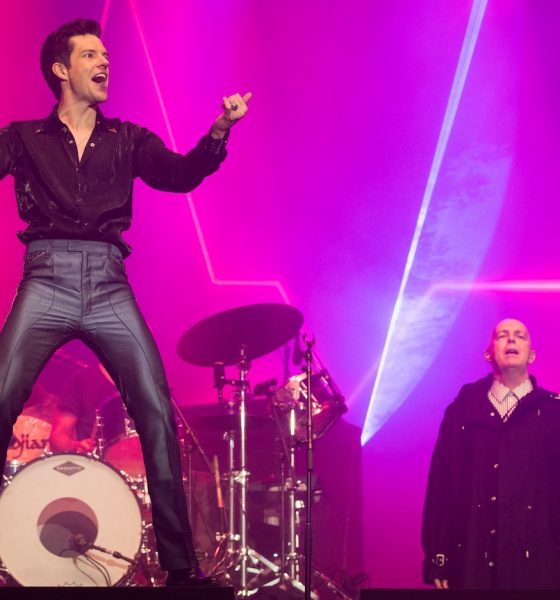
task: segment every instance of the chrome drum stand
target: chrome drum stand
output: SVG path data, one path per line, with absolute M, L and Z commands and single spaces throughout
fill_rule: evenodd
M 289 507 L 288 531 L 285 535 L 286 522 L 284 509 L 281 520 L 283 545 L 280 564 L 263 556 L 248 545 L 247 530 L 249 474 L 247 467 L 247 425 L 246 402 L 250 361 L 278 349 L 297 336 L 304 318 L 296 308 L 283 304 L 256 304 L 232 309 L 211 316 L 195 324 L 182 336 L 177 349 L 179 356 L 192 365 L 214 368 L 214 378 L 220 403 L 228 412 L 222 423 L 229 423 L 220 430 L 225 432 L 225 439 L 228 445 L 228 462 L 227 485 L 229 493 L 226 531 L 219 536 L 220 541 L 214 557 L 214 567 L 209 573 L 234 586 L 239 597 L 247 597 L 278 586 L 283 592 L 319 600 L 319 595 L 312 591 L 312 575 L 337 593 L 339 600 L 352 600 L 329 579 L 311 568 L 311 515 L 312 493 L 311 484 L 313 431 L 312 433 L 311 354 L 312 341 L 306 344 L 308 410 L 307 414 L 308 474 L 306 488 L 297 480 L 295 471 L 296 421 L 295 408 L 290 414 L 290 433 L 285 451 L 288 475 L 282 483 L 281 504 Z M 307 492 L 305 537 L 306 541 L 306 561 L 300 551 L 299 533 L 299 519 L 305 504 L 297 496 L 304 488 Z M 223 401 L 222 391 L 226 384 L 235 388 L 238 401 L 228 405 Z M 238 365 L 239 379 L 226 379 L 224 369 L 225 365 Z M 300 581 L 304 564 L 305 582 Z
M 222 534 L 215 556 L 215 564 L 210 574 L 236 587 L 238 596 L 245 597 L 255 594 L 261 587 L 274 584 L 281 580 L 291 579 L 287 574 L 283 573 L 280 567 L 249 546 L 247 538 L 248 488 L 250 474 L 247 468 L 247 434 L 246 391 L 248 387 L 247 375 L 251 365 L 243 345 L 240 350 L 240 359 L 238 363 L 239 379 L 227 380 L 223 374 L 223 365 L 218 365 L 215 369 L 215 385 L 221 391 L 224 385 L 236 386 L 239 400 L 237 419 L 239 426 L 226 432 L 225 436 L 228 446 L 228 471 L 227 475 L 228 499 L 228 531 Z M 236 441 L 239 448 L 239 459 L 235 461 Z M 234 410 L 230 405 L 229 410 Z

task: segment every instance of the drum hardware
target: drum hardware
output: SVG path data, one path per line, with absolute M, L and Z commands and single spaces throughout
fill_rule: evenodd
M 215 476 L 214 468 L 203 448 L 196 434 L 189 424 L 185 416 L 179 408 L 173 396 L 171 396 L 171 403 L 175 413 L 178 430 L 178 435 L 181 453 L 184 459 L 186 456 L 187 468 L 187 509 L 190 522 L 192 522 L 193 475 L 192 462 L 192 454 L 195 449 L 202 459 L 209 473 L 213 476 Z M 193 444 L 186 444 L 187 435 Z
M 213 368 L 215 384 L 220 404 L 224 405 L 222 392 L 225 385 L 232 385 L 235 389 L 239 400 L 237 417 L 238 427 L 226 429 L 226 441 L 228 445 L 228 510 L 229 531 L 223 534 L 221 543 L 217 550 L 216 565 L 212 574 L 231 579 L 239 575 L 239 596 L 245 597 L 257 592 L 260 575 L 271 572 L 277 580 L 289 578 L 279 567 L 249 547 L 247 541 L 247 492 L 250 473 L 247 468 L 247 430 L 246 397 L 251 360 L 264 355 L 282 346 L 298 332 L 303 322 L 303 317 L 297 309 L 283 304 L 257 304 L 232 309 L 214 315 L 194 325 L 182 337 L 178 346 L 178 355 L 191 364 Z M 239 379 L 225 379 L 225 365 L 237 365 Z M 237 469 L 235 465 L 236 442 L 239 448 Z M 237 498 L 239 496 L 239 510 L 237 515 Z M 239 516 L 239 531 L 235 530 Z M 230 405 L 229 412 L 234 413 Z
M 291 407 L 289 415 L 289 436 L 280 435 L 280 440 L 283 452 L 280 462 L 280 472 L 281 524 L 281 567 L 294 579 L 299 581 L 300 575 L 300 557 L 298 553 L 299 543 L 298 535 L 299 527 L 299 507 L 295 492 L 304 491 L 305 487 L 296 475 L 295 454 L 298 441 L 295 434 L 295 408 Z M 279 409 L 273 405 L 273 415 L 279 431 L 283 433 Z M 288 509 L 288 527 L 286 527 L 286 494 Z M 288 537 L 286 540 L 286 529 L 288 529 Z
M 224 436 L 228 449 L 228 470 L 227 475 L 228 497 L 228 512 L 225 519 L 228 533 L 225 537 L 231 564 L 236 562 L 230 558 L 238 554 L 241 590 L 247 590 L 248 559 L 258 560 L 257 553 L 248 547 L 247 540 L 247 493 L 250 473 L 247 468 L 247 453 L 246 448 L 247 430 L 269 423 L 269 418 L 246 414 L 246 394 L 249 387 L 247 376 L 251 365 L 246 353 L 246 347 L 242 344 L 240 348 L 240 359 L 237 366 L 239 373 L 239 379 L 228 379 L 225 375 L 225 364 L 220 361 L 214 364 L 214 386 L 218 391 L 218 401 L 225 413 L 211 417 L 213 426 L 226 431 Z M 226 385 L 234 387 L 235 391 L 232 399 L 226 402 L 223 396 L 223 389 Z M 235 458 L 236 440 L 239 445 L 239 459 L 238 466 Z M 201 416 L 198 421 L 202 423 L 210 419 Z M 235 533 L 237 520 L 239 520 L 239 533 Z M 239 496 L 239 507 L 236 505 Z
M 272 413 L 280 435 L 279 439 L 282 447 L 282 458 L 280 462 L 281 534 L 281 568 L 289 575 L 290 580 L 299 584 L 296 589 L 302 592 L 307 600 L 313 596 L 311 574 L 313 570 L 311 564 L 312 546 L 311 509 L 313 497 L 313 444 L 314 438 L 313 429 L 312 352 L 315 340 L 307 340 L 304 334 L 303 339 L 306 346 L 305 356 L 306 364 L 305 381 L 306 415 L 304 421 L 306 432 L 304 440 L 297 426 L 302 424 L 301 412 L 302 408 L 300 399 L 293 396 L 288 397 L 289 402 L 283 402 L 287 397 L 278 395 L 278 390 L 272 393 Z M 296 448 L 305 442 L 307 448 L 306 461 L 306 483 L 300 481 L 296 473 Z M 300 543 L 299 536 L 301 511 L 307 506 L 304 534 L 305 538 L 304 555 L 300 553 Z M 306 503 L 297 498 L 297 492 L 306 492 Z M 288 432 L 282 418 L 288 416 Z M 302 562 L 303 566 L 304 582 L 301 584 Z M 298 385 L 303 378 L 297 377 Z M 288 515 L 286 528 L 286 511 Z
M 183 423 L 176 417 L 177 427 L 177 435 L 179 442 L 181 461 L 184 466 L 186 461 L 187 492 L 186 496 L 187 506 L 187 512 L 190 524 L 192 523 L 193 517 L 192 495 L 193 491 L 192 480 L 192 445 L 187 443 L 186 440 L 185 429 Z M 183 478 L 185 470 L 183 466 Z
M 140 504 L 143 511 L 151 511 L 151 499 L 148 491 L 146 475 L 140 478 L 134 478 L 130 476 L 124 471 L 120 470 L 121 475 L 127 480 L 130 488 L 135 494 Z
M 129 437 L 137 434 L 135 427 L 135 426 L 131 425 L 132 421 L 128 415 L 125 415 L 124 420 L 124 433 L 125 437 Z
M 223 499 L 220 474 L 219 460 L 216 454 L 213 456 L 214 476 L 214 481 L 216 492 L 216 498 L 220 517 L 220 521 L 221 531 L 226 531 L 228 527 L 227 516 L 225 512 L 225 505 Z
M 73 534 L 68 541 L 69 548 L 75 550 L 79 553 L 84 555 L 91 549 L 107 554 L 121 560 L 123 560 L 134 566 L 137 566 L 137 559 L 128 557 L 116 550 L 111 550 L 101 546 L 97 545 L 91 540 L 82 534 Z
M 4 472 L 4 484 L 8 484 L 10 480 L 15 474 L 25 463 L 15 460 L 6 461 Z
M 304 590 L 303 584 L 289 575 L 278 565 L 253 549 L 248 547 L 247 552 L 247 593 L 243 595 L 239 589 L 238 595 L 242 597 L 247 597 L 256 594 L 259 590 L 274 587 L 279 587 L 285 590 L 292 590 L 297 592 L 303 594 Z M 240 571 L 239 568 L 231 570 L 231 557 L 227 552 L 220 557 L 218 553 L 216 563 L 216 567 L 211 574 L 223 574 L 225 570 L 228 574 L 226 579 L 230 584 L 234 575 Z M 312 600 L 319 600 L 317 593 L 311 592 L 311 596 Z
M 340 416 L 347 411 L 343 396 L 333 380 L 327 370 L 317 358 L 313 356 L 313 365 L 314 371 L 311 378 L 313 389 L 311 396 L 313 423 L 313 434 L 315 440 L 320 439 L 336 422 Z M 272 401 L 273 405 L 289 413 L 291 409 L 295 407 L 296 425 L 296 435 L 298 440 L 305 443 L 306 439 L 307 408 L 309 395 L 306 371 L 300 374 L 289 378 L 283 386 L 275 390 Z
M 266 396 L 267 398 L 271 398 L 276 390 L 277 385 L 278 381 L 277 378 L 272 378 L 256 384 L 253 388 L 253 394 L 256 396 Z
M 95 447 L 93 453 L 97 458 L 103 457 L 105 451 L 106 443 L 105 435 L 104 430 L 104 419 L 99 409 L 97 407 L 95 410 L 95 417 L 92 437 L 95 442 Z
M 250 473 L 247 468 L 246 459 L 246 392 L 248 385 L 247 377 L 250 365 L 245 346 L 242 344 L 240 348 L 240 357 L 238 365 L 239 379 L 226 379 L 224 375 L 220 375 L 222 364 L 219 369 L 214 368 L 214 375 L 219 378 L 215 386 L 222 389 L 225 384 L 236 386 L 239 399 L 238 411 L 239 433 L 239 467 L 235 470 L 235 431 L 227 431 L 226 438 L 228 445 L 228 480 L 229 502 L 229 536 L 226 537 L 229 557 L 227 570 L 239 571 L 240 596 L 249 596 L 248 579 L 249 557 L 253 565 L 264 559 L 247 545 L 247 488 Z M 238 536 L 233 535 L 236 522 L 236 500 L 237 490 L 239 490 L 239 531 Z
M 151 500 L 148 489 L 147 477 L 144 475 L 141 482 L 142 486 L 142 490 L 140 498 L 140 501 L 144 509 L 151 511 Z
M 316 340 L 307 340 L 304 334 L 305 352 L 300 349 L 301 357 L 305 358 L 304 374 L 289 378 L 284 386 L 268 394 L 281 445 L 280 475 L 281 567 L 296 581 L 300 583 L 302 572 L 305 580 L 299 589 L 306 598 L 313 597 L 317 585 L 325 586 L 342 600 L 352 600 L 334 581 L 312 566 L 312 536 L 311 509 L 316 492 L 314 484 L 313 465 L 314 441 L 322 437 L 346 410 L 343 397 L 325 368 L 311 352 Z M 296 474 L 296 448 L 306 446 L 306 481 L 301 481 Z M 300 532 L 304 534 L 304 554 L 301 553 Z M 304 512 L 306 516 L 303 529 L 301 523 Z M 320 431 L 314 431 L 317 424 Z
M 164 585 L 165 581 L 165 576 L 161 570 L 156 549 L 155 536 L 152 523 L 142 521 L 142 543 L 140 549 L 136 556 L 138 569 L 134 578 L 134 584 L 146 587 L 160 587 Z

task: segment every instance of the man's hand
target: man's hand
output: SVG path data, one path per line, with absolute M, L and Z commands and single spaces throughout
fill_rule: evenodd
M 215 121 L 211 131 L 211 136 L 216 139 L 220 139 L 224 138 L 230 128 L 244 116 L 247 111 L 247 104 L 252 96 L 251 91 L 242 96 L 238 93 L 228 97 L 223 97 L 223 112 Z
M 437 589 L 448 589 L 448 580 L 444 579 L 434 579 L 434 584 Z
M 80 454 L 85 454 L 91 452 L 95 449 L 96 445 L 95 441 L 90 438 L 85 438 L 87 439 L 82 439 L 75 442 L 75 446 L 74 451 Z

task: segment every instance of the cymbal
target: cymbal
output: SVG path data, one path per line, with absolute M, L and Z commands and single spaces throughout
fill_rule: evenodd
M 218 415 L 204 415 L 189 419 L 189 423 L 196 429 L 207 430 L 216 430 L 225 432 L 230 431 L 237 431 L 240 427 L 240 419 L 239 414 L 220 414 Z M 246 415 L 246 430 L 252 430 L 261 429 L 273 426 L 275 422 L 269 417 L 258 415 Z
M 177 350 L 179 356 L 188 363 L 199 366 L 212 366 L 216 363 L 227 365 L 237 364 L 240 358 L 242 346 L 244 347 L 247 358 L 251 360 L 267 354 L 283 345 L 297 334 L 303 322 L 303 317 L 300 311 L 293 307 L 285 304 L 253 304 L 232 309 L 218 313 L 199 322 L 190 328 L 180 339 Z

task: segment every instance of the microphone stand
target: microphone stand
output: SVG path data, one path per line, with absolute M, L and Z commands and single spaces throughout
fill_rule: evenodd
M 132 565 L 136 565 L 138 560 L 130 558 L 124 555 L 118 551 L 113 551 L 98 545 L 94 544 L 88 544 L 88 549 L 93 549 L 110 555 L 118 559 L 124 560 Z
M 70 538 L 69 542 L 70 548 L 81 554 L 86 554 L 89 550 L 93 549 L 103 553 L 108 554 L 118 559 L 123 560 L 133 565 L 137 565 L 137 559 L 129 557 L 116 550 L 111 550 L 93 543 L 93 541 L 87 540 L 83 534 L 76 534 Z

